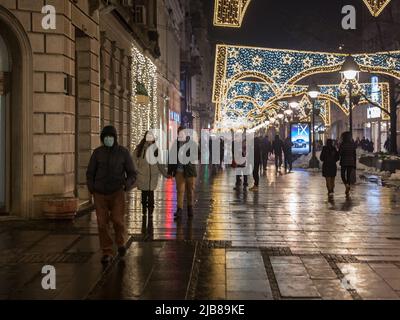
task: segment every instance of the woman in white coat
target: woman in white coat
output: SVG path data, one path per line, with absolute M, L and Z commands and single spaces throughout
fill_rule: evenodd
M 148 211 L 150 217 L 153 213 L 155 204 L 154 203 L 154 191 L 157 187 L 160 174 L 167 178 L 171 177 L 167 174 L 167 170 L 160 163 L 154 164 L 150 164 L 147 159 L 147 151 L 150 146 L 155 143 L 155 137 L 151 132 L 147 131 L 144 137 L 136 148 L 134 154 L 134 161 L 137 171 L 137 179 L 136 184 L 138 189 L 142 191 L 141 204 L 142 202 L 143 215 L 146 215 Z M 157 150 L 155 155 L 157 157 Z

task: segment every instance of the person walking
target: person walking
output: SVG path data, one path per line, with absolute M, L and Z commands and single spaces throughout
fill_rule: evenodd
M 364 137 L 363 137 L 360 142 L 361 149 L 365 151 L 367 150 L 367 139 Z
M 275 165 L 277 172 L 278 170 L 280 171 L 282 164 L 282 155 L 284 147 L 283 141 L 280 139 L 279 135 L 276 135 L 272 145 L 273 152 L 275 156 Z
M 374 151 L 374 143 L 371 139 L 371 141 L 369 141 L 368 146 L 368 151 L 369 153 L 373 153 Z
M 339 161 L 339 152 L 333 144 L 333 139 L 328 139 L 326 144 L 323 148 L 320 157 L 321 162 L 322 160 L 322 174 L 326 180 L 326 184 L 329 196 L 333 196 L 335 187 L 335 180 L 337 173 L 337 161 Z
M 253 172 L 254 186 L 249 189 L 251 191 L 258 191 L 259 181 L 260 175 L 260 169 L 262 161 L 261 156 L 261 144 L 262 142 L 260 137 L 255 137 L 254 140 L 254 161 Z
M 190 161 L 186 164 L 182 164 L 179 159 L 179 151 L 184 145 L 188 143 L 188 140 L 185 132 L 185 128 L 181 126 L 178 129 L 178 140 L 172 150 L 176 150 L 177 152 L 176 159 L 178 160 L 173 164 L 169 164 L 168 169 L 168 175 L 175 177 L 176 182 L 177 196 L 177 209 L 173 217 L 177 220 L 181 218 L 183 213 L 184 200 L 185 192 L 187 199 L 187 213 L 189 218 L 193 217 L 194 213 L 193 209 L 195 181 L 197 176 L 197 171 L 195 165 Z M 189 149 L 186 154 L 187 157 L 191 157 Z
M 384 147 L 387 152 L 390 152 L 391 150 L 391 138 L 392 137 L 388 136 L 384 144 Z
M 241 187 L 242 183 L 241 177 L 243 176 L 243 190 L 246 191 L 248 186 L 248 176 L 249 175 L 245 174 L 246 162 L 240 163 L 241 164 L 236 163 L 235 158 L 235 141 L 233 140 L 232 141 L 233 158 L 232 167 L 236 169 L 236 180 L 234 190 L 239 191 Z M 246 158 L 246 140 L 244 139 L 243 138 L 241 142 L 242 146 L 242 158 Z M 240 142 L 237 142 L 236 144 L 240 144 Z M 245 133 L 243 135 L 245 138 Z
M 351 189 L 351 185 L 354 184 L 354 180 L 356 167 L 356 161 L 357 161 L 355 144 L 352 139 L 350 132 L 345 132 L 342 134 L 341 141 L 342 141 L 339 148 L 340 163 L 341 169 L 341 176 L 342 180 L 346 187 L 346 195 L 349 196 Z
M 222 170 L 224 169 L 224 165 L 225 151 L 225 142 L 223 138 L 220 138 L 220 158 L 219 169 Z
M 93 195 L 96 212 L 99 233 L 100 245 L 103 252 L 102 263 L 107 264 L 112 260 L 114 254 L 113 249 L 113 241 L 110 234 L 109 225 L 112 222 L 115 234 L 115 241 L 118 247 L 118 253 L 122 258 L 126 253 L 126 229 L 124 221 L 125 207 L 125 192 L 132 189 L 136 180 L 137 174 L 133 161 L 128 150 L 118 144 L 116 129 L 112 126 L 105 126 L 102 131 L 100 137 L 103 145 L 95 149 L 90 159 L 86 174 L 88 191 Z
M 156 164 L 150 164 L 147 158 L 152 156 L 157 157 L 158 155 L 158 150 L 155 150 L 153 155 L 148 154 L 148 150 L 155 142 L 155 138 L 152 132 L 147 131 L 145 135 L 134 151 L 134 163 L 137 169 L 137 181 L 136 185 L 141 192 L 141 196 L 142 212 L 143 216 L 146 216 L 148 211 L 149 221 L 154 211 L 155 204 L 154 197 L 154 191 L 157 187 L 160 174 L 167 178 L 170 178 L 166 169 L 163 165 L 157 162 Z
M 292 172 L 292 165 L 293 161 L 292 148 L 294 144 L 293 143 L 291 140 L 291 138 L 289 136 L 285 139 L 284 144 L 284 163 L 285 173 L 288 172 L 288 173 Z
M 263 172 L 265 173 L 267 169 L 267 165 L 269 156 L 269 154 L 271 151 L 271 144 L 269 140 L 267 135 L 265 135 L 265 136 L 262 140 L 261 146 L 262 158 L 262 164 Z

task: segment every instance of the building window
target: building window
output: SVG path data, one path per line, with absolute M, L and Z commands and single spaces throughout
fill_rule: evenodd
M 140 24 L 145 25 L 146 23 L 146 7 L 143 5 L 136 5 L 134 8 L 134 21 L 136 24 Z

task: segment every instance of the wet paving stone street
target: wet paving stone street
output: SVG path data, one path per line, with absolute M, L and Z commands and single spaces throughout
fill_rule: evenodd
M 124 259 L 117 258 L 105 269 L 100 263 L 101 254 L 98 243 L 96 218 L 94 213 L 81 216 L 71 223 L 61 222 L 12 220 L 0 222 L 0 299 L 255 299 L 400 299 L 400 202 L 398 190 L 359 180 L 350 198 L 344 197 L 344 187 L 337 177 L 336 197 L 330 202 L 326 194 L 325 182 L 320 173 L 298 170 L 290 174 L 277 175 L 273 167 L 269 167 L 267 173 L 261 176 L 259 192 L 233 191 L 235 175 L 229 170 L 211 174 L 211 168 L 205 168 L 197 179 L 195 213 L 194 219 L 183 218 L 179 223 L 173 219 L 176 202 L 175 184 L 173 180 L 164 181 L 161 189 L 156 192 L 156 209 L 152 222 L 142 218 L 139 193 L 129 195 L 129 212 L 126 216 L 129 234 L 128 251 Z M 57 290 L 43 290 L 41 286 L 42 276 L 41 270 L 44 264 L 54 265 L 57 272 Z

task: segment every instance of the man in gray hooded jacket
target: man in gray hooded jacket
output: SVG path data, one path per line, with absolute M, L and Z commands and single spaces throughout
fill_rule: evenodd
M 125 207 L 125 192 L 132 189 L 136 180 L 137 174 L 129 151 L 117 143 L 117 130 L 112 126 L 107 126 L 102 130 L 101 139 L 103 145 L 93 151 L 86 173 L 87 179 L 87 184 L 89 191 L 94 197 L 99 232 L 100 244 L 103 251 L 102 263 L 109 263 L 114 255 L 113 248 L 113 241 L 110 234 L 109 225 L 111 220 L 115 233 L 115 240 L 118 247 L 119 256 L 124 256 L 126 252 L 125 244 L 126 240 L 126 229 L 124 221 Z

